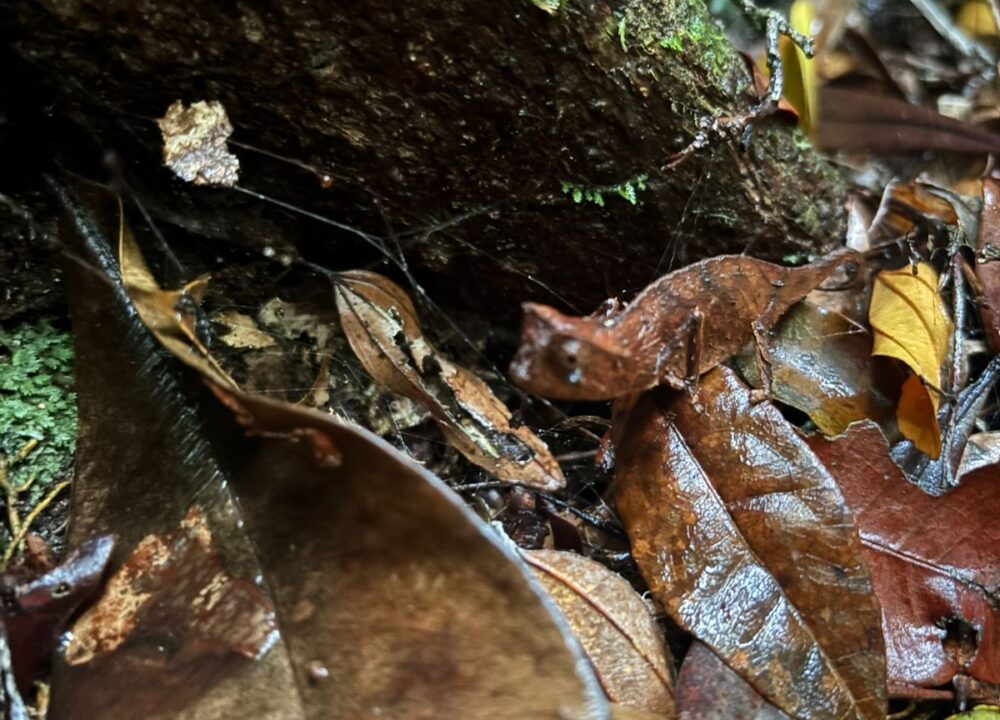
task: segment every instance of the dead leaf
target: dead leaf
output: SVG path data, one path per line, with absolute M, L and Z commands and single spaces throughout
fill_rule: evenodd
M 178 99 L 168 109 L 164 117 L 157 121 L 164 140 L 163 163 L 182 179 L 197 185 L 213 185 L 231 187 L 238 183 L 239 159 L 227 150 L 226 143 L 233 130 L 223 105 L 219 101 L 195 102 L 188 108 Z
M 598 562 L 574 553 L 552 550 L 522 550 L 522 554 L 542 586 L 560 609 L 580 641 L 611 701 L 666 717 L 674 717 L 673 686 L 669 654 L 648 607 L 627 581 Z
M 361 363 L 376 382 L 424 406 L 438 423 L 449 442 L 468 459 L 502 480 L 520 483 L 545 490 L 554 490 L 565 486 L 565 479 L 559 466 L 543 442 L 526 426 L 513 426 L 511 412 L 477 375 L 445 358 L 423 335 L 414 305 L 403 289 L 383 276 L 365 271 L 340 272 L 335 288 L 336 300 L 344 332 Z
M 959 478 L 980 469 L 993 465 L 1000 464 L 1000 430 L 975 434 L 970 437 L 963 453 L 958 473 Z
M 779 323 L 768 340 L 772 377 L 771 393 L 776 400 L 805 412 L 824 435 L 839 435 L 852 421 L 871 419 L 881 423 L 892 421 L 895 409 L 893 402 L 882 388 L 881 371 L 871 362 L 872 336 L 867 329 L 841 314 L 829 311 L 805 301 L 793 307 Z M 737 357 L 737 365 L 742 375 L 755 387 L 761 387 L 761 379 L 754 352 L 746 352 Z
M 510 367 L 511 377 L 526 390 L 540 396 L 569 400 L 608 400 L 664 383 L 676 388 L 684 387 L 686 379 L 693 379 L 737 353 L 754 340 L 754 323 L 769 331 L 790 307 L 829 277 L 840 266 L 860 268 L 861 259 L 855 252 L 843 249 L 811 264 L 797 268 L 782 267 L 744 256 L 718 256 L 669 274 L 652 284 L 619 313 L 569 318 L 551 307 L 525 303 L 521 345 Z
M 114 528 L 123 548 L 112 560 L 115 570 L 144 538 L 171 532 L 195 506 L 205 514 L 219 558 L 236 581 L 253 583 L 273 603 L 280 630 L 268 650 L 193 699 L 179 691 L 173 674 L 141 672 L 152 661 L 166 668 L 198 662 L 203 645 L 176 657 L 171 624 L 159 625 L 161 643 L 122 643 L 106 661 L 121 672 L 92 676 L 84 686 L 74 683 L 73 668 L 61 661 L 53 675 L 53 720 L 79 717 L 69 700 L 86 691 L 107 699 L 117 692 L 115 709 L 93 720 L 134 719 L 130 704 L 137 693 L 148 703 L 156 695 L 161 713 L 176 719 L 248 716 L 269 720 L 366 717 L 377 707 L 384 717 L 464 717 L 484 713 L 500 718 L 606 718 L 605 698 L 574 639 L 540 599 L 542 592 L 523 565 L 444 483 L 370 433 L 321 414 L 241 392 L 219 376 L 197 351 L 182 348 L 171 358 L 152 340 L 122 286 L 102 228 L 73 196 L 60 193 L 73 225 L 64 234 L 81 263 L 69 263 L 77 352 L 80 429 L 70 542 L 91 533 Z M 203 393 L 202 378 L 229 411 Z M 224 621 L 227 605 L 222 596 L 215 605 Z M 200 379 L 175 362 L 174 358 L 199 371 Z M 233 416 L 249 434 L 238 432 Z
M 215 314 L 211 317 L 212 322 L 220 324 L 227 328 L 227 332 L 220 337 L 221 341 L 230 347 L 245 349 L 261 349 L 274 347 L 277 343 L 273 337 L 259 328 L 251 317 L 232 310 L 225 310 Z
M 768 403 L 750 404 L 750 391 L 723 367 L 705 376 L 700 392 L 703 412 L 695 411 L 684 395 L 659 390 L 644 394 L 630 410 L 617 406 L 617 509 L 632 543 L 633 555 L 652 593 L 676 622 L 706 644 L 771 703 L 792 717 L 884 719 L 886 708 L 884 660 L 879 611 L 850 512 L 830 475 L 779 412 Z
M 827 85 L 819 89 L 820 116 L 816 124 L 818 145 L 829 150 L 862 151 L 890 155 L 898 155 L 912 153 L 921 154 L 934 150 L 985 155 L 1000 150 L 1000 136 L 971 124 L 949 118 L 929 109 L 886 95 L 880 95 L 865 91 Z
M 989 0 L 966 0 L 959 8 L 956 19 L 956 26 L 969 35 L 984 37 L 997 37 L 998 29 L 990 4 Z
M 172 688 L 169 707 L 179 711 L 194 704 L 228 676 L 249 670 L 253 661 L 267 653 L 279 637 L 273 604 L 252 581 L 230 577 L 217 554 L 213 534 L 204 513 L 194 505 L 175 531 L 163 536 L 152 534 L 141 540 L 107 583 L 102 597 L 76 621 L 64 646 L 60 648 L 61 682 L 54 707 L 88 718 L 123 717 L 123 711 L 132 717 L 153 717 L 164 710 L 162 677 L 169 677 Z M 132 692 L 124 693 L 118 682 L 127 681 Z
M 879 272 L 875 277 L 868 317 L 874 333 L 873 355 L 896 358 L 911 368 L 924 383 L 913 381 L 904 384 L 900 401 L 897 407 L 897 421 L 901 432 L 923 452 L 935 460 L 941 453 L 940 434 L 936 414 L 940 404 L 941 372 L 948 354 L 953 328 L 938 291 L 938 275 L 928 263 L 920 262 L 914 272 L 909 266 L 899 270 Z
M 1000 505 L 1000 468 L 995 466 L 979 471 L 946 497 L 932 498 L 908 482 L 889 458 L 885 441 L 877 427 L 864 422 L 853 426 L 845 435 L 828 441 L 816 435 L 808 442 L 836 479 L 855 516 L 883 614 L 889 682 L 901 691 L 907 687 L 928 688 L 944 685 L 963 673 L 985 682 L 1000 683 L 1000 625 L 997 608 L 1000 597 L 1000 563 L 995 549 L 1000 545 L 997 509 Z M 948 625 L 960 619 L 975 629 L 977 650 L 966 668 L 947 648 Z
M 817 76 L 815 60 L 807 57 L 800 47 L 787 36 L 782 35 L 779 39 L 780 54 L 784 69 L 783 95 L 797 111 L 799 118 L 799 128 L 808 135 L 812 133 L 817 111 Z M 789 11 L 789 23 L 794 30 L 807 36 L 812 35 L 812 26 L 816 16 L 816 7 L 811 0 L 794 0 Z
M 730 668 L 703 643 L 694 641 L 686 654 L 678 677 L 676 693 L 680 720 L 791 720 L 789 716 L 774 707 L 737 673 Z

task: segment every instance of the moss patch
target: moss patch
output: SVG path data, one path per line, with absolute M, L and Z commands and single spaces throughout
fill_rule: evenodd
M 70 334 L 55 327 L 47 320 L 33 323 L 26 323 L 11 329 L 0 327 L 0 452 L 7 467 L 8 495 L 15 495 L 22 511 L 30 511 L 57 481 L 67 479 L 75 447 L 77 417 L 76 396 L 73 390 L 73 342 Z M 9 526 L 4 534 L 9 538 Z
M 638 192 L 645 190 L 646 186 L 647 175 L 639 175 L 622 183 L 611 185 L 595 187 L 589 187 L 565 181 L 562 182 L 562 192 L 571 196 L 575 203 L 589 202 L 601 207 L 605 205 L 604 195 L 616 195 L 633 205 L 638 205 Z

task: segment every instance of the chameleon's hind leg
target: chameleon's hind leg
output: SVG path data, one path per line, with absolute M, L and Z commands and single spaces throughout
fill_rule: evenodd
M 772 361 L 768 342 L 770 331 L 764 320 L 759 317 L 753 324 L 755 359 L 761 382 L 761 388 L 751 389 L 751 403 L 755 404 L 772 399 Z

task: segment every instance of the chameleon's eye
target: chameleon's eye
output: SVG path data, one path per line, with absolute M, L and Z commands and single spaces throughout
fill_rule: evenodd
M 579 360 L 579 355 L 581 348 L 581 343 L 577 340 L 572 339 L 564 340 L 560 345 L 560 359 L 563 365 L 568 369 L 573 369 L 577 367 Z

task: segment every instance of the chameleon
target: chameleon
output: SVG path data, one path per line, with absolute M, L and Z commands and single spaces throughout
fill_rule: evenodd
M 626 307 L 608 300 L 601 311 L 588 316 L 568 316 L 549 306 L 525 302 L 521 344 L 510 366 L 510 376 L 520 387 L 534 394 L 558 400 L 591 401 L 609 400 L 663 384 L 696 394 L 698 377 L 754 342 L 766 389 L 770 388 L 770 364 L 765 342 L 767 334 L 788 310 L 842 267 L 849 277 L 857 276 L 863 264 L 861 254 L 843 247 L 805 266 L 786 267 L 741 255 L 726 255 L 707 259 L 668 274 L 648 286 Z

